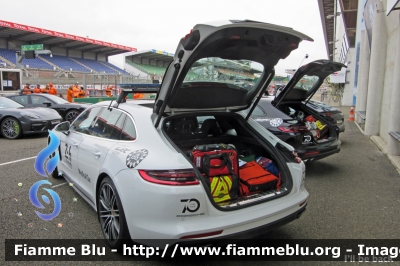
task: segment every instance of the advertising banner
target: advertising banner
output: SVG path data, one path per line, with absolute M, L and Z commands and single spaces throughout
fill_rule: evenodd
M 0 20 L 0 26 L 15 29 L 32 32 L 40 34 L 48 35 L 56 37 L 68 39 L 83 42 L 94 44 L 111 47 L 123 50 L 137 52 L 137 49 L 135 48 L 110 43 L 82 37 L 77 36 L 44 29 L 15 23 L 2 20 Z
M 346 81 L 346 68 L 342 68 L 341 70 L 330 75 L 330 83 L 345 83 Z

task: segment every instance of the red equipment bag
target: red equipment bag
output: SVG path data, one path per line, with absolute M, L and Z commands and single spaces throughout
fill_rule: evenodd
M 204 174 L 209 177 L 214 176 L 226 175 L 233 174 L 232 164 L 229 157 L 228 153 L 221 153 L 219 154 L 206 154 L 203 156 L 203 160 L 202 169 Z
M 192 160 L 198 169 L 205 175 L 210 187 L 211 194 L 215 202 L 222 202 L 235 199 L 238 197 L 239 186 L 238 171 L 238 157 L 236 148 L 232 145 L 228 144 L 208 144 L 206 145 L 196 145 L 193 149 L 190 155 Z
M 205 145 L 196 145 L 193 149 L 190 155 L 192 159 L 193 162 L 200 171 L 203 171 L 203 158 L 206 154 L 209 155 L 213 155 L 227 153 L 231 162 L 232 167 L 234 175 L 238 176 L 238 154 L 236 149 L 233 145 L 229 144 L 207 144 Z
M 240 168 L 239 172 L 240 182 L 248 187 L 249 192 L 261 191 L 265 190 L 278 189 L 280 188 L 280 179 L 266 170 L 256 162 L 252 161 L 247 163 Z

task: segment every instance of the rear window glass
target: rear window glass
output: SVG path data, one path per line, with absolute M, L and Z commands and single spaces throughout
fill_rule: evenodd
M 227 60 L 216 57 L 211 57 L 198 60 L 192 65 L 185 78 L 184 82 L 193 82 L 197 81 L 204 82 L 218 82 L 232 84 L 249 90 L 255 86 L 264 69 L 261 64 L 247 60 Z
M 295 86 L 295 87 L 300 88 L 304 90 L 308 91 L 314 87 L 317 82 L 318 84 L 319 77 L 317 76 L 312 76 L 304 75 L 302 79 L 299 80 Z

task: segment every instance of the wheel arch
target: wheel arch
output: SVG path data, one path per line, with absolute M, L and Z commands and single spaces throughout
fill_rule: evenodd
M 101 183 L 104 178 L 109 177 L 108 173 L 102 172 L 98 177 L 96 185 L 95 196 L 96 201 L 95 199 L 96 212 L 98 212 L 98 206 L 97 202 L 98 192 L 99 187 Z

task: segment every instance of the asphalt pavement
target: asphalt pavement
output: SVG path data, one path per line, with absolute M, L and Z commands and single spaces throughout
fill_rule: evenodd
M 342 142 L 341 152 L 319 161 L 306 164 L 306 187 L 310 194 L 307 210 L 299 219 L 272 232 L 268 237 L 274 239 L 400 239 L 400 176 L 388 159 L 369 138 L 361 134 L 355 124 L 346 121 L 346 131 L 339 136 Z M 74 191 L 64 179 L 49 179 L 62 201 L 62 212 L 51 221 L 42 221 L 34 212 L 35 208 L 29 200 L 29 190 L 32 184 L 44 178 L 37 174 L 34 169 L 34 158 L 15 162 L 14 161 L 36 156 L 47 144 L 47 135 L 28 136 L 18 140 L 7 140 L 0 137 L 0 237 L 0 265 L 71 265 L 77 262 L 4 262 L 5 239 L 102 239 L 103 237 L 95 211 Z M 336 265 L 336 262 L 251 262 L 252 265 L 268 264 L 273 265 Z M 140 265 L 176 265 L 172 262 L 112 262 L 115 265 L 131 264 Z M 243 265 L 244 262 L 193 262 L 189 265 Z M 109 265 L 111 262 L 79 262 L 80 265 Z M 348 108 L 343 108 L 347 120 Z

